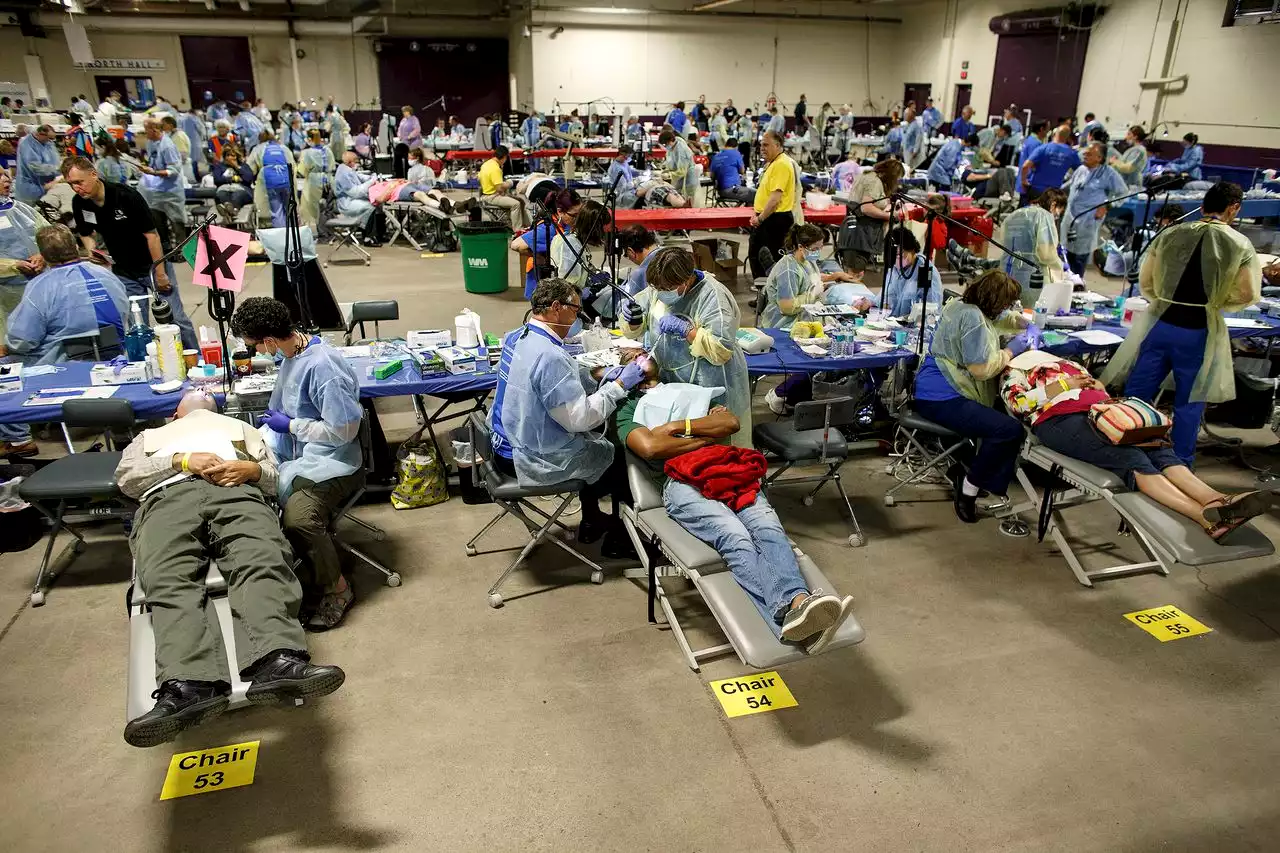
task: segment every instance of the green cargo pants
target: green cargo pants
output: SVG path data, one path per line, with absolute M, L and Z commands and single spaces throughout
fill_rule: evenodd
M 299 569 L 300 577 L 307 595 L 317 597 L 336 590 L 341 577 L 341 566 L 338 552 L 329 532 L 329 525 L 339 509 L 365 482 L 365 472 L 360 470 L 351 474 L 332 478 L 318 483 L 302 477 L 294 478 L 292 491 L 283 509 L 282 524 L 286 535 L 301 563 Z
M 138 580 L 151 610 L 156 647 L 157 683 L 170 679 L 229 682 L 217 620 L 205 597 L 205 556 L 213 556 L 226 580 L 234 622 L 238 671 L 243 672 L 270 651 L 285 649 L 306 652 L 305 635 L 297 617 L 302 594 L 291 566 L 291 552 L 273 509 L 255 486 L 220 487 L 199 478 L 173 485 L 146 499 L 135 518 L 131 540 Z

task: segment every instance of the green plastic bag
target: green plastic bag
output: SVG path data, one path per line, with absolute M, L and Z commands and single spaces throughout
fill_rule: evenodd
M 431 506 L 448 500 L 447 474 L 432 442 L 422 440 L 423 430 L 419 430 L 403 443 L 397 453 L 397 484 L 391 495 L 391 504 L 398 510 Z

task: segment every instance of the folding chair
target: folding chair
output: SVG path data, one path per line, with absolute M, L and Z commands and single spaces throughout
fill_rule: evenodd
M 895 494 L 905 486 L 912 485 L 951 483 L 946 472 L 952 464 L 965 465 L 956 455 L 964 448 L 974 446 L 973 441 L 922 417 L 909 407 L 904 407 L 896 416 L 897 424 L 895 432 L 894 451 L 898 457 L 886 467 L 886 473 L 900 481 L 884 495 L 884 505 L 892 507 L 899 501 Z
M 552 543 L 591 567 L 590 581 L 595 584 L 603 583 L 603 568 L 554 534 L 553 526 L 572 535 L 574 531 L 559 520 L 573 499 L 587 484 L 581 480 L 569 480 L 537 488 L 522 488 L 515 477 L 504 474 L 494 466 L 490 430 L 485 414 L 473 413 L 468 420 L 471 444 L 476 461 L 474 471 L 500 510 L 465 546 L 467 556 L 494 551 L 479 552 L 475 546 L 477 541 L 505 516 L 510 514 L 523 523 L 531 536 L 515 559 L 503 572 L 488 591 L 488 604 L 496 609 L 504 604 L 499 588 L 535 547 L 543 541 Z M 550 515 L 531 502 L 534 497 L 561 497 Z M 529 512 L 542 518 L 541 523 L 530 517 Z
M 380 528 L 349 513 L 367 492 L 367 486 L 362 484 L 333 517 L 329 525 L 328 533 L 336 545 L 382 573 L 385 577 L 387 586 L 396 587 L 401 586 L 401 576 L 362 551 L 338 537 L 337 532 L 338 525 L 344 518 L 366 529 L 379 541 L 385 539 L 385 532 Z M 363 465 L 367 474 L 374 471 L 376 463 L 373 451 L 370 417 L 367 409 L 362 416 L 359 434 Z
M 353 342 L 352 333 L 359 326 L 360 341 L 367 341 L 364 323 L 373 322 L 375 326 L 375 334 L 374 339 L 380 339 L 380 320 L 399 320 L 398 305 L 397 300 L 367 300 L 352 303 L 351 312 L 346 331 L 346 345 L 350 346 Z
M 332 248 L 322 266 L 328 267 L 335 257 L 343 248 L 348 246 L 364 259 L 364 263 L 367 267 L 371 262 L 371 256 L 365 249 L 360 241 L 360 234 L 363 230 L 363 226 L 358 218 L 341 214 L 327 220 L 326 225 L 332 232 L 333 236 L 330 242 Z
M 62 404 L 62 422 L 71 455 L 56 460 L 36 472 L 19 486 L 19 495 L 53 523 L 30 598 L 32 606 L 42 606 L 45 593 L 58 574 L 51 567 L 54 541 L 64 528 L 74 536 L 73 553 L 81 553 L 86 541 L 74 525 L 113 519 L 127 520 L 132 518 L 137 506 L 121 494 L 116 484 L 115 471 L 122 455 L 119 449 L 129 443 L 135 420 L 131 404 L 124 399 L 68 400 Z M 68 427 L 103 429 L 109 450 L 75 454 L 70 441 Z M 47 507 L 56 504 L 52 511 Z
M 847 459 L 851 449 L 874 449 L 879 446 L 877 441 L 849 442 L 837 427 L 855 423 L 860 409 L 866 403 L 849 396 L 839 396 L 825 399 L 797 403 L 792 421 L 767 422 L 756 425 L 753 430 L 753 440 L 755 444 L 783 461 L 783 465 L 763 480 L 763 487 L 768 491 L 773 485 L 793 483 L 816 483 L 814 487 L 801 501 L 806 506 L 812 506 L 817 492 L 828 482 L 833 482 L 846 507 L 853 532 L 847 539 L 852 547 L 861 547 L 866 541 L 841 480 L 840 468 Z M 779 479 L 795 465 L 825 465 L 827 470 L 823 474 Z

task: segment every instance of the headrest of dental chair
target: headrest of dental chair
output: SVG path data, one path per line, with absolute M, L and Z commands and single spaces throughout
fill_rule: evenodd
M 123 436 L 131 433 L 135 424 L 135 415 L 131 403 L 126 399 L 90 399 L 68 400 L 62 403 L 62 420 L 69 427 L 100 429 L 118 431 Z

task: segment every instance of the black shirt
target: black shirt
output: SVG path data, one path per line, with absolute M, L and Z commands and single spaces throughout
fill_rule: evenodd
M 136 279 L 148 276 L 152 260 L 151 253 L 145 234 L 157 231 L 150 209 L 139 193 L 130 187 L 104 182 L 104 200 L 101 206 L 78 195 L 73 198 L 73 210 L 76 232 L 82 236 L 91 236 L 97 231 L 113 261 L 113 272 L 124 278 Z
M 807 101 L 799 101 L 795 107 L 795 118 L 798 120 L 806 117 L 807 113 Z
M 1202 251 L 1203 237 L 1201 237 L 1188 261 L 1172 297 L 1173 303 L 1168 305 L 1160 319 L 1171 325 L 1188 329 L 1203 329 L 1207 327 L 1207 311 L 1203 306 L 1207 304 L 1207 296 L 1204 283 L 1202 263 Z
M 728 105 L 722 108 L 722 114 L 730 126 L 730 135 L 734 135 L 734 130 L 732 126 L 737 119 L 739 114 L 737 108 L 731 105 Z

